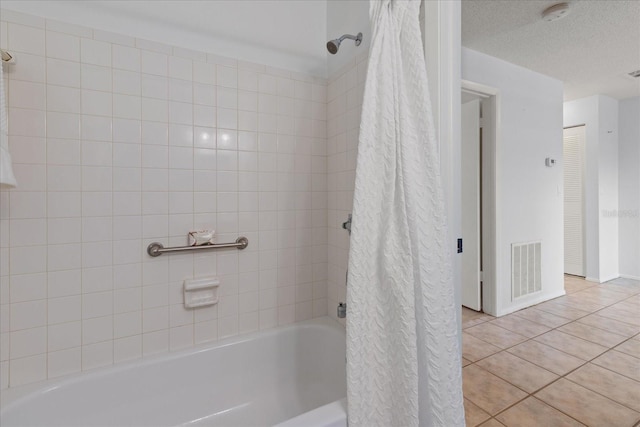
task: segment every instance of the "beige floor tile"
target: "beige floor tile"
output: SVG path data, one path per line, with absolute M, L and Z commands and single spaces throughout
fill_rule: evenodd
M 565 276 L 565 288 L 567 295 L 509 315 L 498 318 L 463 308 L 463 373 L 467 426 L 490 427 L 554 427 L 558 426 L 621 427 L 640 427 L 640 302 L 640 281 L 619 279 L 601 285 L 573 276 Z M 529 393 L 534 393 L 540 400 L 532 395 L 521 401 Z M 558 375 L 568 376 L 558 379 Z
M 584 277 L 566 274 L 564 278 L 565 283 L 568 283 L 573 282 L 582 284 L 586 287 L 591 286 L 596 286 L 599 284 L 595 282 L 586 281 Z
M 536 397 L 566 414 L 591 427 L 633 426 L 635 421 L 640 418 L 640 414 L 603 396 L 565 379 L 560 379 L 536 393 Z
M 631 339 L 619 345 L 615 349 L 618 351 L 628 354 L 632 356 L 636 356 L 640 355 L 640 340 L 636 339 Z
M 640 281 L 638 280 L 627 278 L 619 278 L 611 280 L 610 282 L 606 282 L 607 285 L 612 284 L 617 285 L 628 286 L 634 288 L 634 287 L 639 289 L 640 291 Z
M 474 362 L 497 352 L 501 350 L 501 349 L 477 338 L 463 331 L 463 339 L 462 337 L 463 345 L 462 356 L 469 361 Z
M 529 393 L 533 393 L 558 378 L 558 376 L 548 371 L 510 353 L 503 351 L 477 362 L 477 365 L 483 368 L 508 382 Z
M 526 337 L 531 338 L 549 331 L 551 328 L 543 325 L 512 314 L 497 319 L 490 322 L 489 323 L 517 333 Z
M 467 329 L 466 328 L 465 332 L 496 346 L 504 349 L 515 345 L 526 340 L 527 337 L 489 323 L 484 323 Z
M 638 309 L 640 306 L 640 304 L 633 301 L 629 299 L 625 299 L 611 306 L 614 308 L 618 308 L 631 314 L 638 314 Z
M 608 348 L 556 330 L 555 330 L 534 338 L 534 340 L 553 347 L 566 353 L 585 360 L 589 360 L 594 358 L 608 350 Z
M 587 291 L 583 291 L 585 292 L 580 292 L 580 296 L 593 303 L 600 304 L 604 306 L 603 308 L 606 308 L 614 304 L 625 300 L 627 297 L 617 293 L 611 292 L 609 294 L 593 293 Z
M 633 380 L 609 370 L 589 363 L 569 374 L 566 378 L 580 385 L 605 396 L 636 411 L 640 412 L 640 382 Z
M 463 369 L 463 386 L 464 396 L 485 411 L 493 415 L 507 408 L 528 395 L 521 390 L 485 370 L 475 365 L 469 365 Z
M 582 293 L 598 297 L 601 301 L 609 305 L 614 303 L 625 299 L 631 296 L 625 293 L 616 292 L 615 290 L 607 289 L 601 286 L 589 288 Z
M 571 301 L 582 301 L 599 306 L 602 308 L 620 301 L 620 294 L 611 292 L 612 296 L 608 295 L 604 295 L 598 291 L 588 291 L 582 291 L 566 296 Z
M 508 427 L 579 427 L 584 425 L 543 402 L 532 396 L 496 416 L 498 420 Z
M 569 295 L 583 290 L 587 288 L 584 287 L 579 285 L 580 284 L 567 283 L 565 280 L 564 288 L 567 295 Z
M 610 350 L 592 361 L 590 362 L 640 382 L 640 359 L 628 354 L 614 350 Z
M 608 289 L 630 296 L 637 295 L 640 291 L 640 287 L 637 283 L 635 284 L 619 282 L 607 282 L 604 286 Z
M 566 306 L 573 309 L 577 309 L 583 311 L 587 311 L 592 313 L 606 307 L 606 305 L 601 303 L 592 301 L 588 296 L 583 296 L 579 294 L 574 294 L 565 297 L 561 300 L 557 300 L 557 304 Z
M 592 293 L 588 291 L 584 291 L 586 294 L 591 295 L 591 299 L 600 303 L 604 304 L 607 308 L 614 304 L 623 301 L 629 297 L 615 292 L 609 292 L 605 294 L 601 293 Z
M 485 319 L 494 316 L 491 316 L 485 313 L 469 309 L 469 308 L 463 306 L 461 311 L 462 315 L 462 320 L 465 321 L 475 319 Z
M 492 417 L 486 412 L 469 400 L 465 398 L 464 401 L 466 427 L 472 427 L 476 426 Z
M 623 301 L 636 306 L 640 305 L 640 294 L 636 294 L 636 295 L 631 296 L 624 300 Z
M 627 297 L 638 295 L 639 292 L 637 287 L 631 286 L 611 285 L 607 285 L 606 287 L 607 289 L 618 293 Z
M 479 315 L 481 316 L 471 317 L 467 319 L 463 319 L 462 324 L 462 328 L 465 329 L 484 323 L 492 320 L 496 318 L 495 317 L 483 314 Z
M 468 320 L 468 319 L 484 315 L 484 313 L 478 311 L 472 310 L 466 307 L 462 306 L 461 309 L 462 320 Z
M 623 314 L 638 317 L 638 309 L 635 303 L 630 302 L 626 299 L 612 305 L 609 308 L 615 309 Z
M 507 350 L 508 352 L 548 370 L 558 375 L 563 375 L 575 369 L 585 363 L 584 361 L 547 345 L 534 341 L 528 341 L 518 345 Z
M 605 330 L 628 337 L 640 332 L 640 326 L 635 326 L 631 324 L 622 322 L 602 316 L 596 313 L 580 319 L 576 322 L 582 323 L 601 329 Z
M 637 305 L 640 305 L 640 295 L 636 295 L 631 297 L 630 297 L 624 300 Z
M 529 308 L 513 313 L 516 315 L 522 317 L 526 319 L 546 326 L 551 328 L 555 328 L 567 323 L 571 322 L 571 320 L 566 318 L 561 317 L 544 311 L 538 310 L 534 308 Z
M 566 292 L 569 294 L 587 289 L 596 285 L 592 282 L 587 282 L 583 279 L 565 278 L 564 287 Z
M 591 312 L 584 310 L 573 308 L 554 301 L 548 302 L 536 305 L 535 308 L 558 316 L 570 319 L 571 320 L 575 320 L 588 315 L 592 313 Z
M 557 329 L 560 331 L 609 348 L 616 346 L 627 339 L 627 337 L 613 333 L 613 332 L 602 330 L 583 323 L 576 322 L 572 322 Z

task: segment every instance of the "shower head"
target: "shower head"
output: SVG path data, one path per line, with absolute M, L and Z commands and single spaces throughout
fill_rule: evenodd
M 339 46 L 341 42 L 339 39 L 335 39 L 328 42 L 327 43 L 327 49 L 331 54 L 335 54 L 338 52 Z
M 362 33 L 360 32 L 355 36 L 346 34 L 337 39 L 331 40 L 326 44 L 328 52 L 332 54 L 337 54 L 340 45 L 344 39 L 348 39 L 355 40 L 355 45 L 358 46 L 362 43 Z

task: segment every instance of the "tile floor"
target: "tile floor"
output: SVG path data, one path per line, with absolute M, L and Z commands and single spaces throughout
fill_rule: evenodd
M 467 426 L 498 427 L 554 427 L 558 426 L 629 427 L 640 426 L 640 281 L 618 279 L 602 284 L 595 284 L 573 276 L 565 276 L 565 296 L 498 318 L 463 308 L 463 382 Z

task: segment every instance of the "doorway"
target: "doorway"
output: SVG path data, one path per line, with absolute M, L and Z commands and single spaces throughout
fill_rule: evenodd
M 462 257 L 462 305 L 476 311 L 482 311 L 482 214 L 481 210 L 482 202 L 482 124 L 481 118 L 482 114 L 481 102 L 482 98 L 478 95 L 463 91 L 461 111 L 462 122 L 461 137 L 461 195 L 463 248 Z
M 496 246 L 497 236 L 497 214 L 496 203 L 497 199 L 496 158 L 498 93 L 495 89 L 463 80 L 461 100 L 461 198 L 462 248 L 461 267 L 462 289 L 462 305 L 473 310 L 495 315 L 496 299 L 496 276 L 498 261 Z

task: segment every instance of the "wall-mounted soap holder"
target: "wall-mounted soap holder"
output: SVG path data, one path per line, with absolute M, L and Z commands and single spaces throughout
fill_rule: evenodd
M 190 279 L 184 280 L 184 303 L 186 308 L 195 308 L 209 306 L 217 304 L 218 300 L 218 288 L 220 284 L 219 278 L 211 277 L 203 277 L 205 278 Z

